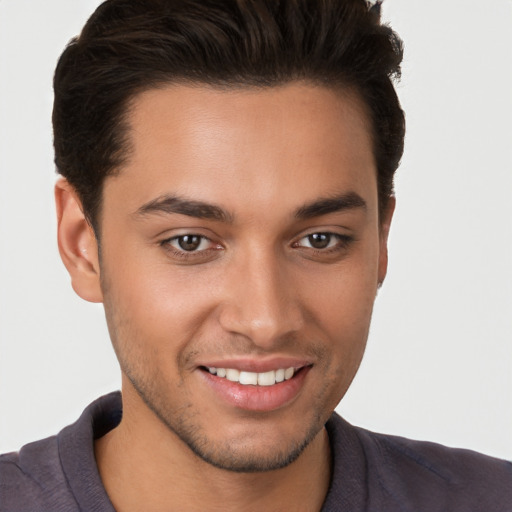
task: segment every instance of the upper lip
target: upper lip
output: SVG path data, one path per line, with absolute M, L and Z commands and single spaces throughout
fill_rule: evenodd
M 202 362 L 198 365 L 200 367 L 213 368 L 225 368 L 236 369 L 240 371 L 244 371 L 258 373 L 268 372 L 268 371 L 293 367 L 297 369 L 307 366 L 311 366 L 312 362 L 303 358 L 289 357 L 276 357 L 265 359 L 258 359 L 245 357 L 243 358 L 215 359 Z

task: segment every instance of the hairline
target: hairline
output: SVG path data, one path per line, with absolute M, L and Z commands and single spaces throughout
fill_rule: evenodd
M 133 129 L 130 119 L 137 102 L 145 93 L 177 87 L 188 87 L 228 93 L 242 91 L 254 92 L 280 88 L 296 84 L 329 90 L 348 98 L 361 115 L 369 134 L 376 171 L 377 188 L 378 186 L 379 172 L 377 167 L 376 144 L 378 139 L 376 135 L 371 109 L 357 85 L 351 84 L 349 80 L 338 80 L 329 84 L 325 79 L 303 76 L 292 76 L 283 78 L 270 83 L 257 83 L 245 78 L 224 80 L 203 80 L 183 75 L 184 76 L 163 77 L 150 81 L 146 85 L 134 88 L 121 104 L 121 112 L 117 126 L 118 133 L 120 133 L 122 144 L 122 154 L 120 163 L 104 176 L 97 199 L 97 206 L 92 216 L 88 216 L 87 220 L 94 231 L 98 244 L 101 238 L 101 220 L 103 201 L 103 193 L 106 180 L 119 176 L 128 163 L 134 148 L 131 136 Z M 378 217 L 380 226 L 383 221 L 383 212 L 392 196 L 385 198 L 386 204 L 381 204 L 380 192 L 378 194 Z

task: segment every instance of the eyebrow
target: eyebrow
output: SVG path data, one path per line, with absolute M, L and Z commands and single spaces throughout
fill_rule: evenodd
M 233 223 L 233 216 L 222 208 L 218 206 L 200 201 L 186 199 L 176 196 L 165 195 L 148 202 L 141 206 L 135 213 L 136 216 L 145 216 L 149 214 L 179 214 L 204 219 L 215 220 L 228 223 Z
M 233 215 L 217 205 L 207 203 L 200 201 L 188 199 L 176 196 L 164 195 L 148 202 L 141 206 L 134 215 L 143 217 L 149 214 L 179 214 L 197 218 L 212 220 L 228 223 L 233 223 Z M 305 204 L 296 210 L 294 215 L 297 219 L 305 220 L 341 211 L 359 208 L 366 209 L 368 204 L 356 193 L 351 192 L 330 198 L 321 198 L 309 203 Z
M 367 210 L 367 202 L 360 196 L 352 191 L 348 193 L 330 198 L 322 198 L 306 204 L 296 210 L 295 217 L 301 220 L 305 220 L 345 210 L 360 209 Z

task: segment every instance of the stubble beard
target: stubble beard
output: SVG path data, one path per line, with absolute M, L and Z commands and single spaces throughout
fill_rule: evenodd
M 165 397 L 161 396 L 143 379 L 139 379 L 134 376 L 132 371 L 127 371 L 124 367 L 123 371 L 142 401 L 171 432 L 175 435 L 198 457 L 203 461 L 219 469 L 240 473 L 251 473 L 266 472 L 281 469 L 294 463 L 323 428 L 323 422 L 317 417 L 301 440 L 292 440 L 283 448 L 282 444 L 270 455 L 262 455 L 249 451 L 235 449 L 227 439 L 223 444 L 210 439 L 202 429 L 199 422 L 193 418 L 201 413 L 193 413 L 191 404 L 186 405 L 178 410 L 169 410 L 166 403 Z
M 322 418 L 319 411 L 309 418 L 310 426 L 299 438 L 274 443 L 273 449 L 267 448 L 267 455 L 262 455 L 251 449 L 236 449 L 228 438 L 221 442 L 212 440 L 201 426 L 201 412 L 195 409 L 192 401 L 178 406 L 172 406 L 166 390 L 168 386 L 164 378 L 155 370 L 156 366 L 134 347 L 139 344 L 135 341 L 138 337 L 125 322 L 121 322 L 110 296 L 108 283 L 102 279 L 105 312 L 112 343 L 122 371 L 141 400 L 167 428 L 199 458 L 210 465 L 223 470 L 240 473 L 268 472 L 286 467 L 296 461 L 324 427 L 327 418 Z M 180 383 L 173 392 L 181 394 Z M 298 418 L 297 423 L 300 431 L 302 418 Z

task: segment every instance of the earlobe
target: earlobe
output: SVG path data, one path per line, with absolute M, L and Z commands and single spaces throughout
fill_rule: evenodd
M 378 280 L 378 286 L 381 286 L 386 276 L 388 264 L 388 240 L 391 223 L 396 204 L 396 200 L 395 197 L 390 197 L 382 218 L 380 222 L 380 240 L 379 257 Z
M 61 258 L 70 275 L 73 289 L 82 298 L 91 302 L 102 302 L 98 248 L 94 231 L 85 217 L 81 203 L 74 189 L 66 179 L 60 178 L 55 186 L 55 197 L 57 213 L 57 225 L 58 245 Z

